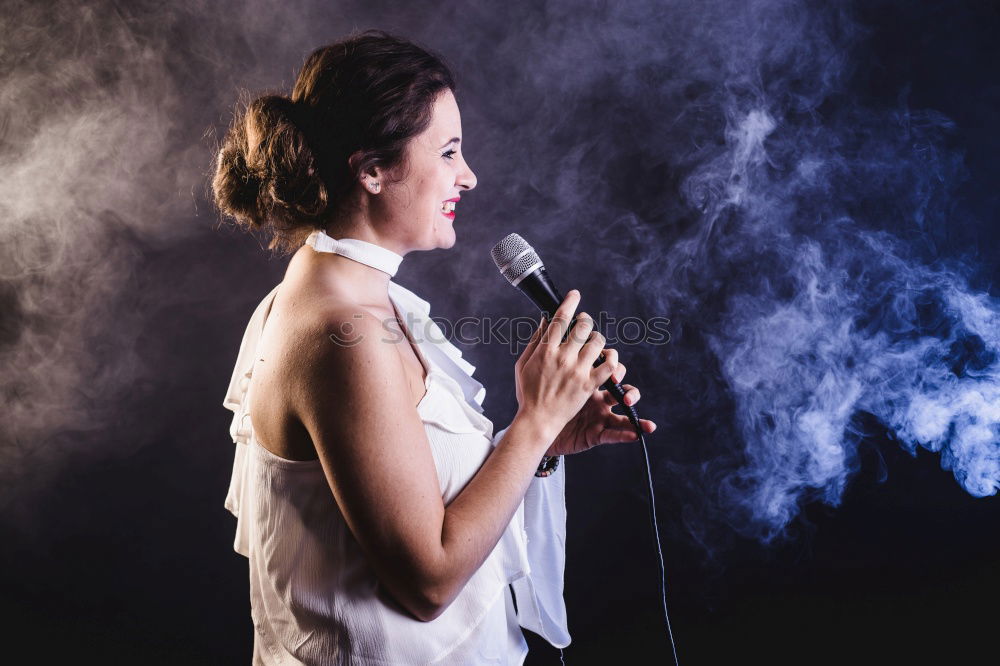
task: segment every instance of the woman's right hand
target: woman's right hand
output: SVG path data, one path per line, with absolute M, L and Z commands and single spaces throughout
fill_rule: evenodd
M 568 329 L 580 299 L 580 292 L 572 289 L 549 321 L 543 319 L 515 364 L 516 397 L 519 405 L 518 416 L 531 419 L 553 437 L 577 414 L 598 387 L 610 378 L 619 364 L 616 350 L 604 350 L 605 338 L 600 332 L 593 331 L 594 323 L 590 316 L 582 312 L 576 318 L 576 323 Z M 592 366 L 603 351 L 606 361 L 597 367 Z M 566 341 L 562 340 L 567 330 Z

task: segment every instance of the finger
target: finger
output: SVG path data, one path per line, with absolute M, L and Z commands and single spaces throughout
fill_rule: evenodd
M 603 391 L 604 400 L 608 404 L 613 406 L 619 404 L 617 399 L 614 396 L 611 391 Z M 622 384 L 622 387 L 625 391 L 625 396 L 629 397 L 629 392 L 633 390 L 638 391 L 635 387 L 629 384 Z M 635 404 L 634 402 L 628 403 L 626 404 Z M 637 400 L 639 396 L 636 396 L 636 402 Z
M 593 319 L 585 312 L 580 312 L 571 323 L 567 338 L 562 345 L 564 352 L 576 358 L 581 357 L 581 351 L 587 343 L 592 342 L 595 324 Z M 596 354 L 591 357 L 591 364 L 594 360 Z M 604 344 L 602 340 L 601 347 Z
M 621 383 L 624 379 L 627 369 L 625 365 L 619 361 L 616 370 L 613 372 L 612 379 L 615 383 Z
M 516 363 L 523 365 L 529 360 L 536 349 L 543 334 L 547 321 L 543 313 L 538 325 L 532 334 L 524 350 Z
M 552 348 L 557 347 L 561 344 L 563 337 L 568 329 L 569 324 L 580 300 L 580 292 L 574 288 L 567 295 L 560 306 L 556 310 L 552 317 L 543 336 L 541 344 Z
M 603 443 L 620 443 L 637 441 L 638 439 L 634 428 L 628 418 L 623 416 L 617 416 L 614 420 L 615 425 L 607 428 L 603 432 L 600 439 Z M 640 419 L 639 422 L 643 432 L 647 434 L 654 432 L 657 426 L 654 422 L 646 419 Z
M 618 353 L 616 349 L 605 348 L 598 353 L 604 355 L 606 363 L 610 364 L 612 371 L 611 377 L 613 377 L 619 365 L 618 358 Z M 591 359 L 592 363 L 598 359 Z
M 612 413 L 608 421 L 607 428 L 613 430 L 626 430 L 634 433 L 635 429 L 628 417 L 623 415 L 619 415 Z M 656 424 L 649 420 L 640 418 L 639 422 L 642 427 L 644 432 L 653 432 L 656 428 Z
M 605 361 L 591 370 L 590 377 L 595 386 L 601 386 L 611 377 L 617 364 L 617 350 L 609 349 L 611 350 L 604 350 Z M 601 336 L 600 340 L 595 339 L 589 342 L 585 347 L 586 354 L 581 351 L 581 358 L 590 359 L 591 364 L 594 362 L 601 352 L 605 341 L 600 333 L 595 333 L 595 336 Z
M 628 387 L 623 397 L 624 403 L 629 406 L 635 405 L 640 399 L 641 395 L 638 389 L 633 386 Z
M 610 349 L 605 349 L 601 352 L 607 357 L 609 353 L 614 352 L 616 357 L 616 366 L 610 378 L 610 383 L 619 383 L 624 379 L 624 375 L 626 370 L 625 365 L 618 361 L 617 351 Z

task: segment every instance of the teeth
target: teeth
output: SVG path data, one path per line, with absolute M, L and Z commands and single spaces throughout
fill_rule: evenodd
M 449 201 L 443 203 L 442 210 L 447 213 L 450 212 L 454 212 L 456 204 L 457 202 Z

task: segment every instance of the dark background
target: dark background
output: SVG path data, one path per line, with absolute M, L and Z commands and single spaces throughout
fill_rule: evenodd
M 431 302 L 435 317 L 530 315 L 528 303 L 497 276 L 487 251 L 501 236 L 516 230 L 535 245 L 561 288 L 579 287 L 587 312 L 672 319 L 666 347 L 622 346 L 620 355 L 643 394 L 639 412 L 660 424 L 649 444 L 667 575 L 667 596 L 681 663 L 963 663 L 995 653 L 996 598 L 1000 592 L 1000 507 L 994 497 L 972 498 L 929 450 L 910 456 L 881 417 L 858 406 L 846 488 L 826 504 L 804 491 L 777 538 L 716 492 L 713 482 L 739 468 L 743 445 L 725 372 L 728 348 L 710 344 L 722 325 L 736 336 L 754 321 L 732 307 L 734 293 L 757 293 L 754 274 L 780 282 L 797 264 L 794 250 L 765 261 L 757 242 L 789 235 L 828 247 L 843 235 L 885 231 L 900 244 L 890 252 L 906 266 L 952 267 L 951 280 L 971 294 L 995 294 L 998 119 L 998 8 L 988 2 L 684 2 L 413 3 L 5 3 L 0 26 L 0 274 L 0 387 L 3 391 L 0 592 L 7 654 L 40 663 L 247 664 L 252 649 L 246 561 L 232 550 L 234 520 L 223 508 L 233 452 L 222 400 L 246 321 L 259 300 L 280 280 L 287 260 L 269 257 L 258 241 L 220 225 L 205 192 L 215 142 L 240 91 L 288 90 L 306 53 L 359 27 L 395 31 L 443 54 L 456 74 L 468 160 L 480 179 L 477 190 L 462 200 L 454 249 L 407 256 L 396 279 Z M 670 663 L 641 448 L 626 443 L 567 460 L 569 521 L 565 594 L 573 643 L 564 651 L 567 664 Z M 795 212 L 751 203 L 724 204 L 739 146 L 731 130 L 754 109 L 767 109 L 777 126 L 763 143 L 770 160 L 745 172 L 741 187 L 778 201 L 791 201 L 786 166 L 807 153 L 831 166 L 823 191 L 797 189 Z M 511 349 L 497 343 L 461 346 L 488 391 L 485 408 L 499 430 L 515 412 Z M 987 382 L 993 378 L 995 339 L 984 335 L 971 347 Z M 558 652 L 531 635 L 528 664 L 558 663 Z M 705 241 L 698 252 L 677 249 L 693 238 Z M 852 217 L 846 229 L 827 224 L 839 214 Z

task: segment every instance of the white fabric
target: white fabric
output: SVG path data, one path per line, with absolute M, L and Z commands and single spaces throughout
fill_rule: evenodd
M 341 239 L 334 239 L 321 230 L 314 230 L 304 242 L 319 252 L 328 252 L 338 254 L 373 267 L 387 273 L 392 277 L 396 274 L 399 265 L 403 259 L 403 256 L 380 246 L 363 240 L 347 238 Z
M 255 626 L 255 664 L 521 664 L 528 649 L 519 626 L 536 632 L 558 648 L 570 643 L 562 594 L 565 557 L 565 460 L 551 477 L 533 479 L 524 499 L 494 550 L 443 614 L 430 623 L 417 622 L 401 609 L 380 585 L 338 509 L 318 461 L 294 462 L 270 454 L 255 438 L 247 407 L 256 348 L 278 286 L 258 305 L 245 332 L 224 405 L 235 413 L 229 430 L 236 447 L 233 474 L 225 505 L 237 518 L 234 549 L 250 559 L 251 615 Z M 389 295 L 411 333 L 427 373 L 426 394 L 417 407 L 436 466 L 441 493 L 446 505 L 458 495 L 502 437 L 482 413 L 483 386 L 471 377 L 473 369 L 430 319 L 428 303 L 390 280 Z M 507 585 L 512 582 L 517 598 L 517 614 L 513 610 Z

